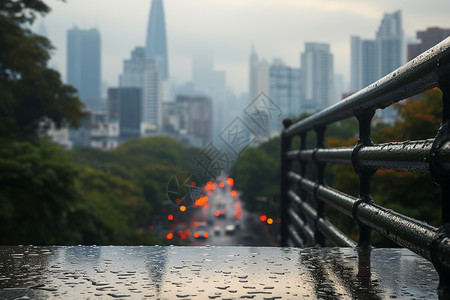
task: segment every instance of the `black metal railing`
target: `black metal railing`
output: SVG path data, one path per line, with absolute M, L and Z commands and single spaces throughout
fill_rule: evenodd
M 294 124 L 289 119 L 283 120 L 282 147 L 281 210 L 282 221 L 281 228 L 281 246 L 325 245 L 371 247 L 370 230 L 375 230 L 394 242 L 415 252 L 433 263 L 440 277 L 439 291 L 441 295 L 450 294 L 450 109 L 450 37 L 413 60 L 369 86 L 330 107 Z M 371 176 L 380 169 L 431 173 L 432 180 L 440 186 L 442 194 L 442 225 L 438 228 L 385 208 L 375 203 L 370 194 Z M 370 129 L 375 110 L 381 108 L 436 87 L 442 91 L 442 124 L 434 139 L 411 141 L 374 145 L 371 139 Z M 351 165 L 359 177 L 359 198 L 354 197 L 325 185 L 325 168 L 327 163 Z M 354 147 L 325 148 L 325 133 L 327 125 L 353 117 L 359 121 L 359 139 Z M 325 215 L 325 204 L 332 207 L 354 219 L 359 226 L 359 239 L 357 243 L 339 230 Z M 307 133 L 314 131 L 317 138 L 317 143 L 314 149 L 306 149 Z M 307 178 L 306 165 L 314 165 L 316 175 L 314 180 Z M 292 139 L 300 136 L 300 149 L 292 149 Z M 300 170 L 297 174 L 292 171 L 292 163 L 297 160 L 300 164 Z M 304 200 L 308 197 L 312 198 L 314 203 Z

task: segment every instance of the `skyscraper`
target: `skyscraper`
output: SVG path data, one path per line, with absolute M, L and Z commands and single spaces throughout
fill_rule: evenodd
M 357 36 L 351 36 L 351 90 L 354 92 L 367 86 L 401 66 L 405 60 L 404 36 L 402 26 L 401 10 L 393 13 L 385 13 L 376 34 L 375 39 L 362 39 Z
M 268 62 L 264 59 L 260 60 L 253 47 L 252 46 L 252 51 L 250 57 L 249 80 L 249 101 L 253 101 L 254 99 L 259 93 L 263 92 L 269 94 L 269 72 L 270 66 Z
M 123 61 L 123 72 L 119 78 L 119 87 L 137 87 L 141 88 L 143 83 L 143 74 L 146 67 L 149 63 L 145 56 L 145 47 L 136 47 L 131 53 L 131 58 Z
M 269 95 L 270 85 L 270 66 L 268 62 L 264 59 L 259 59 L 253 47 L 250 57 L 249 72 L 249 84 L 248 105 L 250 105 L 257 99 L 260 94 Z M 256 138 L 260 141 L 262 141 L 270 136 L 270 122 L 264 122 L 257 124 L 248 119 L 248 115 L 245 115 L 246 120 L 244 121 L 250 126 L 253 133 L 256 133 Z
M 161 77 L 161 72 L 158 70 L 154 60 L 148 59 L 145 56 L 145 49 L 142 47 L 137 47 L 132 51 L 130 59 L 124 60 L 123 65 L 123 72 L 119 77 L 120 87 L 132 87 L 139 88 L 141 97 L 140 107 L 141 117 L 140 119 L 145 128 L 152 128 L 152 131 L 157 131 L 161 129 L 162 82 Z
M 129 138 L 134 137 L 139 137 L 141 133 L 141 89 L 134 87 L 123 87 L 117 89 L 118 100 L 119 108 L 119 125 L 120 139 L 123 141 Z
M 405 60 L 405 55 L 404 40 L 402 25 L 401 11 L 397 11 L 392 13 L 385 13 L 376 34 L 377 59 L 378 61 L 378 77 L 380 78 L 390 73 L 402 65 Z
M 142 122 L 148 127 L 155 131 L 160 131 L 162 124 L 162 93 L 163 93 L 162 89 L 161 74 L 154 64 L 148 66 L 144 71 L 143 75 L 142 96 Z
M 301 97 L 301 90 L 300 85 L 301 81 L 300 77 L 301 73 L 299 68 L 293 68 L 285 65 L 281 59 L 275 59 L 270 67 L 270 98 L 277 103 L 282 112 L 282 117 L 298 117 L 300 113 Z M 280 121 L 276 126 L 271 128 L 271 130 L 279 130 L 282 125 Z
M 165 20 L 162 0 L 152 0 L 152 2 L 148 24 L 147 30 L 146 45 L 146 58 L 150 59 L 155 61 L 160 72 L 163 80 L 167 80 L 169 76 L 168 69 L 168 63 L 167 48 L 166 37 Z
M 351 91 L 357 91 L 369 85 L 378 79 L 379 79 L 377 61 L 377 49 L 375 40 L 362 39 L 358 36 L 351 36 Z
M 98 29 L 82 30 L 75 27 L 67 31 L 67 83 L 77 88 L 79 97 L 88 107 L 95 108 L 99 103 L 101 95 L 101 49 L 100 34 Z
M 301 55 L 302 73 L 303 71 L 302 82 L 303 100 L 305 104 L 311 108 L 309 104 L 314 102 L 316 110 L 321 110 L 329 106 L 332 102 L 334 82 L 334 75 L 333 56 L 331 53 L 329 44 L 321 43 L 315 43 L 307 42 L 305 45 L 305 50 Z

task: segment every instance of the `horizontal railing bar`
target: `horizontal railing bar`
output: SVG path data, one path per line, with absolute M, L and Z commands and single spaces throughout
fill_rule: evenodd
M 290 171 L 288 174 L 288 178 L 292 181 L 296 183 L 300 183 L 301 188 L 313 195 L 316 189 L 316 193 L 320 200 L 321 200 L 340 211 L 349 216 L 352 217 L 352 208 L 354 204 L 358 199 L 339 191 L 326 186 L 321 185 L 317 185 L 317 191 L 316 188 L 316 184 L 312 181 L 306 178 L 304 178 L 298 174 L 294 172 Z M 298 197 L 295 193 L 293 194 Z
M 295 226 L 304 233 L 310 244 L 314 244 L 314 232 L 306 222 L 300 218 L 300 217 L 292 208 L 288 211 L 290 219 Z
M 300 160 L 309 161 L 313 161 L 314 159 L 314 150 L 312 149 L 308 149 L 306 150 L 302 150 L 298 156 L 298 157 Z
M 405 247 L 431 261 L 431 245 L 438 231 L 438 229 L 428 224 L 387 209 L 377 205 L 361 202 L 358 206 L 356 212 L 359 220 L 366 225 L 403 247 Z M 447 245 L 447 250 L 450 246 L 450 245 Z
M 297 150 L 291 150 L 293 151 L 288 151 L 286 155 L 288 159 L 292 160 L 296 160 L 298 158 L 297 156 L 299 151 Z
M 429 159 L 432 146 L 434 139 L 428 139 L 426 140 L 410 141 L 380 144 L 376 145 L 362 147 L 358 152 L 356 160 L 360 166 L 378 169 L 427 173 L 429 172 Z M 315 153 L 315 157 L 319 162 L 336 163 L 347 165 L 352 165 L 352 161 L 351 157 L 354 148 L 350 147 L 343 147 L 339 148 L 317 149 Z M 446 143 L 437 151 L 438 155 L 438 160 L 443 168 L 450 171 L 450 143 Z M 292 157 L 309 160 L 312 160 L 312 154 L 314 150 L 292 150 L 290 153 Z
M 315 209 L 310 205 L 304 201 L 303 202 L 300 198 L 294 191 L 290 190 L 288 193 L 288 196 L 293 202 L 304 214 L 311 222 L 314 222 L 317 216 L 317 213 Z
M 295 229 L 291 224 L 290 226 L 289 224 L 288 229 L 290 236 L 291 240 L 294 242 L 294 246 L 296 244 L 297 247 L 304 247 L 304 245 L 305 245 L 303 241 Z
M 305 213 L 308 218 L 312 221 L 316 222 L 318 229 L 336 246 L 352 247 L 357 246 L 355 242 L 349 238 L 342 232 L 333 224 L 328 220 L 324 218 L 318 218 L 316 210 L 307 203 L 300 198 L 294 191 L 290 190 L 288 193 L 289 198 L 298 206 L 299 210 Z M 290 212 L 290 216 L 292 213 L 294 216 L 299 218 L 295 212 Z M 311 231 L 312 237 L 310 238 L 314 239 L 314 235 Z M 304 222 L 300 218 L 300 222 Z
M 448 75 L 450 68 L 450 37 L 443 41 L 391 73 L 365 88 L 341 101 L 293 125 L 285 130 L 285 135 L 291 137 L 314 128 L 352 117 L 358 112 L 371 108 L 384 108 L 391 104 L 428 90 L 438 86 L 438 71 L 442 77 Z
M 298 174 L 294 172 L 290 171 L 287 176 L 288 180 L 289 180 L 293 183 L 297 183 L 301 181 L 302 179 L 302 177 Z
M 334 244 L 334 246 L 345 247 L 356 247 L 357 245 L 358 244 L 346 235 L 327 219 L 325 218 L 319 218 L 317 224 L 318 228 L 328 239 L 328 240 Z
M 317 197 L 331 206 L 340 211 L 348 216 L 353 217 L 352 210 L 354 205 L 358 199 L 354 197 L 344 193 L 338 190 L 336 190 L 327 186 L 319 185 L 317 188 Z
M 431 261 L 430 246 L 437 232 L 436 228 L 425 223 L 384 208 L 374 203 L 359 202 L 356 208 L 356 217 L 364 224 L 380 233 L 401 246 L 405 247 Z M 293 172 L 289 172 L 289 176 L 301 182 L 301 187 L 307 187 L 308 190 L 315 189 L 319 199 L 325 202 L 351 217 L 353 217 L 353 207 L 357 204 L 358 199 L 323 185 L 316 185 L 311 181 Z M 314 220 L 317 212 L 308 204 L 303 201 L 292 190 L 288 192 L 288 196 L 301 210 L 309 219 Z M 450 253 L 450 246 L 443 245 L 439 247 L 449 247 Z
M 358 152 L 357 161 L 361 166 L 372 167 L 379 169 L 385 169 L 401 171 L 421 172 L 422 173 L 429 172 L 429 158 L 431 149 L 433 142 L 432 138 L 427 140 L 413 141 L 409 141 L 376 145 L 364 147 Z

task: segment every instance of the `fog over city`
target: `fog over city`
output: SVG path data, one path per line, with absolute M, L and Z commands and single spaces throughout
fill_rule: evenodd
M 415 36 L 415 32 L 432 26 L 449 27 L 448 16 L 450 1 L 446 0 L 428 1 L 393 1 L 389 0 L 365 1 L 348 0 L 344 1 L 280 0 L 188 0 L 165 0 L 164 5 L 166 24 L 170 77 L 172 83 L 181 84 L 192 79 L 191 70 L 193 56 L 209 55 L 214 59 L 215 69 L 227 71 L 227 83 L 237 94 L 248 90 L 248 68 L 250 51 L 253 44 L 260 58 L 264 58 L 270 62 L 277 57 L 281 58 L 288 66 L 300 67 L 300 54 L 304 49 L 304 43 L 308 41 L 330 43 L 333 56 L 335 73 L 344 75 L 347 83 L 349 82 L 350 66 L 350 35 L 356 35 L 372 40 L 384 13 L 401 10 L 406 41 Z M 52 0 L 47 2 L 52 8 L 52 12 L 43 19 L 48 37 L 55 47 L 50 65 L 59 71 L 66 78 L 66 41 L 67 30 L 76 26 L 82 29 L 96 28 L 100 31 L 102 52 L 102 81 L 109 86 L 117 86 L 119 75 L 122 71 L 123 60 L 129 58 L 132 50 L 137 46 L 144 46 L 151 0 L 130 0 L 126 1 L 112 0 L 69 0 L 65 2 Z M 37 30 L 41 25 L 40 19 L 32 27 Z

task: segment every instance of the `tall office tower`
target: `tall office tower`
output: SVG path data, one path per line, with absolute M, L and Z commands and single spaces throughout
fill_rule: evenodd
M 107 109 L 109 113 L 109 120 L 112 122 L 118 122 L 119 120 L 119 89 L 117 88 L 108 88 L 107 93 Z
M 399 67 L 404 64 L 405 58 L 404 35 L 403 33 L 401 11 L 397 11 L 392 13 L 385 13 L 376 34 L 377 59 L 378 63 L 378 78 L 385 76 Z
M 151 63 L 146 59 L 145 52 L 145 47 L 136 47 L 131 53 L 131 58 L 123 61 L 123 72 L 119 78 L 119 87 L 142 87 L 143 81 L 143 76 L 145 68 Z
M 132 137 L 139 137 L 141 133 L 141 92 L 140 88 L 132 87 L 120 87 L 116 93 L 118 94 L 119 110 L 119 136 L 121 141 L 125 140 Z
M 333 56 L 330 52 L 330 48 L 329 44 L 319 43 L 311 43 L 307 42 L 305 45 L 305 51 L 301 54 L 302 72 L 303 70 L 302 82 L 303 100 L 308 106 L 312 103 L 316 105 L 315 110 L 321 110 L 329 106 L 333 102 L 334 81 L 333 83 L 334 77 Z
M 77 88 L 80 99 L 90 108 L 96 108 L 99 104 L 101 96 L 101 49 L 100 34 L 98 29 L 82 30 L 75 27 L 67 31 L 67 83 Z
M 143 75 L 142 96 L 142 121 L 144 124 L 145 128 L 151 132 L 156 132 L 161 129 L 162 115 L 162 99 L 163 95 L 162 86 L 161 74 L 155 65 L 150 65 L 145 68 Z
M 362 39 L 357 36 L 351 36 L 351 91 L 355 92 L 367 86 L 393 71 L 404 64 L 404 36 L 403 34 L 401 12 L 398 11 L 393 13 L 385 13 L 377 32 L 375 40 L 367 39 Z
M 226 109 L 228 101 L 228 91 L 226 85 L 226 71 L 219 71 L 215 70 L 213 56 L 206 54 L 202 55 L 194 55 L 192 62 L 192 75 L 193 83 L 197 92 L 194 96 L 203 95 L 207 96 L 212 99 L 213 125 L 213 136 L 218 136 L 223 130 L 232 120 L 230 112 L 232 111 Z M 188 95 L 185 93 L 180 93 L 183 95 Z
M 379 79 L 378 73 L 377 60 L 377 51 L 376 44 L 375 40 L 364 40 L 357 36 L 351 36 L 351 78 L 350 87 L 352 92 L 357 91 L 369 85 Z
M 267 94 L 269 93 L 269 74 L 270 66 L 265 59 L 259 60 L 257 54 L 252 46 L 252 52 L 250 56 L 249 81 L 249 101 L 252 101 L 259 93 L 263 92 Z
M 378 76 L 378 71 L 377 62 L 374 58 L 376 57 L 377 49 L 376 42 L 373 40 L 362 40 L 361 43 L 361 84 L 360 89 L 365 87 L 369 85 L 374 82 L 382 76 Z
M 265 59 L 259 60 L 258 56 L 252 46 L 252 51 L 250 56 L 249 75 L 249 87 L 248 102 L 247 107 L 251 107 L 257 101 L 257 97 L 262 93 L 269 96 L 270 90 L 270 65 Z M 258 142 L 262 142 L 270 136 L 270 129 L 271 125 L 270 122 L 261 122 L 258 124 L 253 121 L 245 114 L 245 123 L 250 127 L 256 138 Z M 265 119 L 269 120 L 269 116 L 267 115 L 265 117 L 258 116 L 258 118 Z M 262 113 L 267 114 L 267 111 Z
M 165 20 L 162 0 L 152 0 L 151 8 L 150 13 L 147 30 L 146 45 L 146 58 L 148 59 L 155 60 L 159 70 L 160 70 L 163 80 L 167 80 L 169 76 L 168 69 L 168 63 L 167 48 L 166 37 Z
M 357 91 L 362 88 L 361 77 L 361 67 L 362 69 L 361 62 L 361 38 L 358 36 L 351 36 L 351 41 L 350 39 L 351 47 L 351 55 L 350 60 L 351 58 L 350 67 L 350 91 L 355 92 L 353 91 Z
M 405 57 L 406 48 L 404 45 L 404 38 L 402 24 L 401 11 L 397 11 L 392 13 L 385 13 L 377 32 L 375 41 L 376 45 L 377 59 L 377 79 L 381 78 L 403 65 L 406 60 Z M 378 117 L 384 120 L 384 122 L 392 124 L 397 118 L 397 113 L 393 106 L 390 106 L 377 112 Z
M 188 96 L 178 95 L 176 98 L 177 114 L 179 119 L 179 123 L 178 127 L 180 136 L 179 137 L 181 141 L 188 145 L 199 147 L 204 147 L 211 140 L 212 128 L 212 106 L 210 98 L 202 96 Z
M 143 127 L 153 132 L 157 131 L 161 129 L 161 113 L 162 91 L 161 73 L 157 68 L 154 60 L 147 59 L 145 55 L 145 48 L 141 47 L 137 47 L 132 51 L 130 59 L 124 60 L 123 67 L 123 72 L 119 77 L 120 87 L 135 87 L 141 89 L 141 117 L 140 119 L 143 124 Z
M 430 27 L 423 31 L 417 31 L 416 34 L 417 39 L 421 41 L 416 44 L 408 44 L 408 60 L 411 60 L 416 57 L 430 48 L 434 46 L 446 38 L 450 36 L 450 29 L 445 29 L 437 27 Z
M 285 65 L 281 59 L 275 59 L 270 67 L 270 90 L 269 94 L 271 99 L 278 105 L 282 112 L 282 117 L 297 117 L 300 115 L 301 107 L 301 90 L 300 86 L 301 80 L 300 75 L 301 73 L 299 68 L 293 68 Z M 271 130 L 280 130 L 281 122 L 274 127 L 272 126 Z

